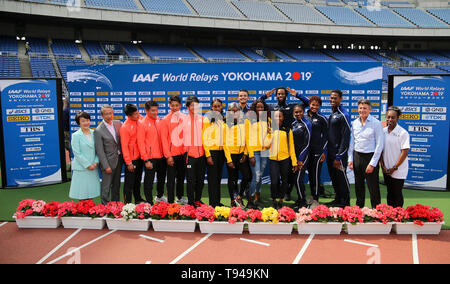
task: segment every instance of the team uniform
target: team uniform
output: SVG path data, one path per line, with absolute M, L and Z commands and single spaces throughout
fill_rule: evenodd
M 271 192 L 271 196 L 274 201 L 277 198 L 284 198 L 289 186 L 289 174 L 292 173 L 292 168 L 297 165 L 296 149 L 295 149 L 293 133 L 291 129 L 287 127 L 281 126 L 280 129 L 274 130 L 273 134 L 268 134 L 266 143 L 271 145 L 269 154 L 270 164 Z
M 320 161 L 322 154 L 326 154 L 327 150 L 328 138 L 328 122 L 326 117 L 319 112 L 315 113 L 309 110 L 308 110 L 304 118 L 311 123 L 311 134 L 308 164 L 307 167 L 310 187 L 312 195 L 314 200 L 318 201 L 319 197 L 319 188 L 321 183 L 320 180 L 322 165 Z
M 295 173 L 295 182 L 299 199 L 298 198 L 297 205 L 301 205 L 300 207 L 306 206 L 306 199 L 304 179 L 305 172 L 310 161 L 309 160 L 310 144 L 312 125 L 304 116 L 301 120 L 295 120 L 292 125 L 292 131 L 294 139 L 295 152 L 297 161 L 296 167 L 299 161 L 303 163 L 302 169 Z
M 183 135 L 185 150 L 187 156 L 186 161 L 187 196 L 189 205 L 193 205 L 197 202 L 201 202 L 201 200 L 204 184 L 206 165 L 206 161 L 202 138 L 203 130 L 203 116 L 196 114 L 192 115 L 190 112 L 185 118 L 183 124 L 184 125 L 183 129 L 184 133 Z
M 167 167 L 167 163 L 163 153 L 161 142 L 161 122 L 158 118 L 154 119 L 148 116 L 138 122 L 138 126 L 137 139 L 141 158 L 144 162 L 144 169 L 145 173 L 144 182 L 144 194 L 146 199 L 149 203 L 153 203 L 153 195 L 152 193 L 155 174 L 157 178 L 157 198 L 161 199 L 164 194 L 164 189 Z M 146 169 L 145 164 L 148 160 L 153 165 L 152 169 Z
M 348 152 L 350 140 L 351 128 L 349 123 L 350 119 L 349 115 L 345 109 L 341 105 L 333 110 L 328 119 L 328 133 L 327 156 L 327 165 L 329 173 L 336 195 L 333 203 L 340 205 L 350 205 L 350 186 L 347 178 L 346 171 L 348 156 Z M 333 168 L 333 162 L 336 160 L 340 162 L 340 169 Z
M 175 186 L 176 188 L 176 196 L 180 201 L 183 197 L 184 193 L 184 184 L 186 168 L 185 148 L 183 142 L 183 119 L 186 117 L 179 111 L 175 113 L 171 112 L 161 121 L 161 141 L 164 155 L 166 159 L 173 158 L 174 162 L 173 166 L 167 166 L 167 180 L 168 202 L 172 204 L 175 200 Z
M 143 162 L 141 159 L 137 138 L 138 126 L 138 121 L 135 121 L 128 118 L 124 123 L 120 129 L 120 133 L 122 148 L 123 157 L 125 164 L 124 193 L 124 199 L 125 203 L 131 203 L 133 194 L 135 201 L 136 204 L 142 201 L 140 193 L 140 187 L 142 176 L 143 166 Z M 133 172 L 129 171 L 127 165 L 132 163 L 135 167 Z
M 205 153 L 205 157 L 207 158 L 211 157 L 213 161 L 213 165 L 207 164 L 208 193 L 209 195 L 209 204 L 214 207 L 220 205 L 221 193 L 221 183 L 223 168 L 225 161 L 225 156 L 223 146 L 225 126 L 222 116 L 217 118 L 207 114 L 203 121 L 203 145 Z
M 224 145 L 224 152 L 227 164 L 233 163 L 235 168 L 233 169 L 228 166 L 228 189 L 232 201 L 239 195 L 241 198 L 248 187 L 251 180 L 251 172 L 248 162 L 241 163 L 240 161 L 244 155 L 248 155 L 248 151 L 246 143 L 246 137 L 248 136 L 249 126 L 249 120 L 242 117 L 237 120 L 228 119 L 225 124 Z M 240 188 L 238 192 L 238 186 L 239 172 L 241 173 L 242 177 Z

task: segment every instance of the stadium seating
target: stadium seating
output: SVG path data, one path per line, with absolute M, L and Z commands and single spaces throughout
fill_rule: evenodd
M 81 59 L 67 59 L 60 58 L 56 59 L 58 65 L 62 75 L 63 75 L 65 81 L 66 79 L 67 81 L 67 66 L 74 66 L 85 65 L 86 63 Z
M 358 8 L 354 9 L 361 14 L 380 27 L 386 27 L 409 28 L 414 28 L 415 26 L 396 14 L 390 9 L 384 8 L 376 9 Z
M 199 61 L 199 59 L 196 55 L 189 51 L 186 47 L 178 45 L 156 44 L 145 43 L 140 45 L 145 53 L 152 59 L 158 61 L 179 61 L 177 60 L 184 61 Z
M 285 22 L 290 21 L 276 10 L 271 5 L 266 2 L 246 1 L 239 1 L 233 0 L 232 3 L 248 18 L 252 20 L 274 21 L 281 22 Z
M 402 51 L 401 53 L 411 58 L 424 62 L 432 62 L 430 61 L 437 62 L 450 62 L 450 58 L 446 57 L 430 51 Z
M 143 55 L 140 53 L 135 44 L 129 43 L 121 43 L 122 46 L 125 51 L 128 57 L 132 58 L 136 58 L 140 59 L 143 58 Z
M 29 38 L 28 40 L 30 49 L 29 51 L 29 55 L 46 55 L 50 54 L 48 52 L 47 41 L 44 39 L 33 38 Z
M 207 61 L 247 61 L 247 58 L 232 48 L 226 47 L 221 47 L 201 46 L 192 46 L 192 49 Z
M 393 10 L 418 26 L 424 28 L 448 28 L 449 26 L 443 22 L 440 21 L 424 11 L 419 9 L 413 8 L 399 8 Z
M 413 67 L 403 67 L 398 69 L 405 72 L 409 74 L 446 74 L 449 72 L 436 68 L 431 68 Z
M 249 58 L 254 61 L 268 61 L 268 59 L 256 51 L 259 48 L 243 47 L 238 47 L 238 50 Z
M 193 15 L 193 14 L 190 9 L 186 6 L 183 0 L 140 0 L 141 3 L 144 8 L 149 12 L 154 13 L 164 14 L 185 15 Z
M 139 9 L 136 4 L 134 0 L 85 0 L 86 6 L 86 7 L 97 8 L 103 8 L 115 10 L 132 10 L 139 11 Z
M 18 45 L 16 39 L 13 37 L 0 36 L 0 53 L 5 54 L 3 53 L 8 53 L 17 54 L 18 52 Z
M 382 81 L 388 82 L 388 75 L 391 75 L 406 74 L 406 72 L 402 71 L 392 67 L 385 65 L 383 65 L 383 70 Z
M 191 5 L 198 13 L 201 16 L 211 17 L 224 18 L 229 18 L 242 19 L 243 17 L 235 10 L 224 0 L 187 0 Z
M 323 51 L 325 53 L 334 58 L 335 58 L 340 61 L 349 61 L 358 62 L 362 61 L 367 62 L 371 62 L 378 61 L 376 60 L 356 51 L 350 50 L 338 50 L 328 49 Z
M 361 26 L 374 26 L 374 25 L 356 13 L 351 9 L 347 7 L 322 6 L 316 6 L 316 9 L 324 14 L 331 20 L 338 25 Z
M 298 23 L 311 24 L 317 24 L 330 25 L 335 24 L 312 7 L 304 5 L 285 3 L 273 3 L 279 9 L 294 22 Z
M 41 77 L 46 78 L 44 77 L 49 77 L 51 78 L 56 77 L 55 70 L 54 70 L 52 62 L 50 58 L 44 58 L 30 57 L 30 64 L 32 72 L 32 76 L 35 77 Z
M 19 77 L 21 76 L 20 67 L 19 61 L 17 57 L 12 57 L 0 56 L 0 77 L 4 77 L 8 78 Z
M 64 40 L 54 39 L 52 42 L 52 46 L 53 52 L 55 56 L 70 56 L 81 57 L 81 53 L 74 41 Z
M 295 59 L 299 61 L 336 61 L 336 60 L 320 51 L 311 49 L 283 49 L 283 51 Z
M 84 41 L 83 43 L 86 50 L 91 58 L 98 57 L 105 57 L 106 55 L 106 54 L 99 44 L 99 42 L 93 41 Z
M 428 9 L 426 10 L 440 19 L 448 24 L 450 24 L 450 9 L 446 8 L 438 8 L 434 9 Z

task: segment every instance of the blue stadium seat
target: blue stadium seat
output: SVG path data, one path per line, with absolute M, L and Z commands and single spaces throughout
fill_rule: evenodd
M 126 10 L 139 11 L 139 9 L 136 4 L 134 0 L 85 0 L 86 6 L 86 7 L 97 8 L 103 8 L 115 10 Z
M 50 54 L 48 52 L 47 42 L 45 39 L 33 38 L 29 38 L 28 40 L 30 49 L 29 54 L 30 55 L 46 55 Z
M 398 15 L 394 13 L 391 9 L 383 8 L 378 9 L 356 8 L 354 9 L 380 27 L 387 27 L 410 28 L 414 28 L 414 25 L 408 22 Z
M 161 61 L 167 61 L 165 60 L 174 61 L 199 61 L 199 58 L 185 47 L 183 46 L 177 45 L 155 44 L 145 43 L 140 45 L 144 51 L 148 56 L 154 60 Z
M 409 74 L 446 74 L 449 73 L 445 71 L 437 68 L 432 68 L 414 67 L 403 67 L 398 69 L 408 73 Z
M 145 9 L 149 12 L 154 13 L 164 14 L 185 15 L 193 15 L 193 14 L 190 9 L 186 6 L 183 0 L 140 0 L 141 3 Z
M 16 40 L 14 37 L 2 36 L 0 38 L 0 53 L 12 53 L 17 54 L 18 52 L 18 45 Z
M 20 65 L 19 61 L 17 57 L 12 57 L 0 56 L 0 77 L 3 78 L 9 78 L 20 77 L 21 75 L 20 69 Z
M 192 49 L 196 52 L 202 57 L 208 61 L 247 61 L 246 57 L 241 54 L 232 48 L 226 47 L 199 46 L 192 46 Z
M 222 18 L 229 18 L 242 19 L 243 17 L 237 12 L 224 0 L 187 0 L 191 5 L 198 13 L 201 16 L 213 17 Z
M 304 5 L 287 3 L 273 3 L 279 9 L 293 21 L 297 23 L 312 24 L 334 25 L 335 24 L 312 7 Z
M 440 21 L 424 11 L 420 9 L 412 8 L 398 8 L 393 10 L 418 26 L 424 28 L 449 28 L 450 26 Z
M 65 40 L 55 39 L 52 41 L 52 45 L 53 53 L 57 56 L 68 56 L 81 57 L 81 53 L 78 47 L 75 42 L 70 40 Z
M 84 41 L 83 43 L 86 50 L 91 58 L 96 57 L 106 57 L 106 53 L 104 51 L 101 47 L 98 41 Z
M 283 49 L 283 51 L 292 57 L 299 61 L 337 61 L 318 50 L 308 49 Z
M 316 8 L 324 14 L 335 23 L 338 25 L 361 26 L 375 26 L 369 22 L 351 9 L 347 7 L 322 6 L 316 6 Z
M 434 9 L 428 9 L 426 10 L 440 19 L 448 24 L 450 24 L 450 9 L 448 8 L 438 8 Z
M 357 61 L 372 62 L 376 61 L 376 60 L 365 55 L 355 50 L 333 50 L 328 49 L 323 51 L 325 53 L 335 58 L 340 61 Z
M 131 43 L 121 43 L 122 46 L 126 53 L 128 57 L 133 58 L 144 58 L 144 57 L 139 51 L 135 45 Z
M 30 64 L 33 78 L 34 77 L 48 77 L 52 78 L 56 77 L 56 75 L 51 59 L 47 58 L 44 58 L 30 57 Z
M 288 22 L 289 20 L 276 10 L 272 6 L 266 2 L 246 1 L 241 0 L 239 1 L 233 0 L 232 3 L 234 5 L 245 15 L 252 20 L 270 21 L 283 22 Z

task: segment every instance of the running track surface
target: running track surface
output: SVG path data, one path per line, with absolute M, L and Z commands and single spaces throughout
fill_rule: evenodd
M 369 236 L 340 234 L 336 236 L 326 235 L 300 235 L 295 231 L 290 235 L 251 235 L 247 232 L 237 235 L 203 234 L 197 231 L 193 233 L 167 233 L 150 230 L 145 232 L 98 230 L 52 229 L 18 229 L 14 221 L 0 224 L 0 263 L 81 263 L 85 264 L 100 263 L 166 264 L 170 263 L 185 264 L 242 264 L 343 263 L 418 263 L 423 264 L 450 263 L 450 230 L 441 231 L 440 235 L 427 236 L 423 235 L 375 235 Z

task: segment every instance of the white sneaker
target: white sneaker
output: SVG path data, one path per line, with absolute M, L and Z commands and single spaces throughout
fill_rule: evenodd
M 162 202 L 167 202 L 167 198 L 164 196 L 163 196 L 159 198 L 156 196 L 154 199 L 155 203 Z
M 180 198 L 182 199 L 178 199 L 177 197 L 176 202 L 177 203 L 181 205 L 184 205 L 188 203 L 188 200 L 184 197 Z
M 319 202 L 315 200 L 314 199 L 310 205 L 309 204 L 309 209 L 313 209 L 318 206 L 319 206 Z

